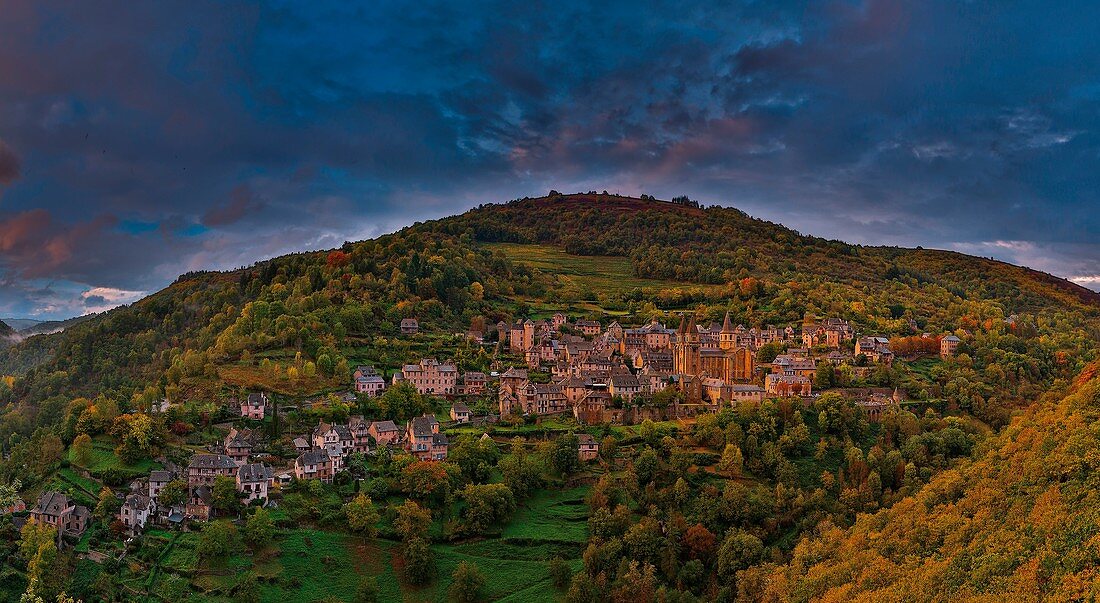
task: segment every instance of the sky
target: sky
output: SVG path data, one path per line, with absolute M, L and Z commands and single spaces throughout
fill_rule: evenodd
M 292 251 L 329 248 L 479 205 L 546 193 L 596 190 L 670 198 L 683 193 L 705 204 L 731 205 L 810 234 L 860 243 L 944 248 L 1024 264 L 1100 289 L 1100 2 L 893 1 L 603 2 L 346 2 L 69 2 L 0 0 L 0 317 L 65 318 L 132 302 L 190 270 L 233 268 Z

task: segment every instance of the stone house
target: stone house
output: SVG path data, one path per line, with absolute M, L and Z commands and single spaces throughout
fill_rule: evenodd
M 471 413 L 469 408 L 465 403 L 457 402 L 452 405 L 450 412 L 450 416 L 453 421 L 459 423 L 465 423 L 469 422 Z
M 126 528 L 128 533 L 135 535 L 140 533 L 154 514 L 156 506 L 154 501 L 149 497 L 139 494 L 129 494 L 119 512 L 119 520 Z
M 238 464 L 232 457 L 218 454 L 195 454 L 188 465 L 188 485 L 194 487 L 203 485 L 212 486 L 217 476 L 233 477 L 238 468 Z
M 60 534 L 75 537 L 82 535 L 89 525 L 91 516 L 89 509 L 81 505 L 77 505 L 61 492 L 48 491 L 41 494 L 35 506 L 31 509 L 29 518 L 30 522 L 54 526 Z
M 585 462 L 597 459 L 599 454 L 599 444 L 592 435 L 586 433 L 582 433 L 578 435 L 578 455 L 581 461 Z
M 240 403 L 240 416 L 246 418 L 254 420 L 263 420 L 268 406 L 268 399 L 265 393 L 260 392 L 258 393 L 249 393 L 245 399 Z
M 400 431 L 394 422 L 389 420 L 383 421 L 375 421 L 371 423 L 368 429 L 368 433 L 373 437 L 378 446 L 392 444 L 399 436 Z
M 941 358 L 947 358 L 955 356 L 957 353 L 958 347 L 961 341 L 957 336 L 950 334 L 940 339 L 940 354 Z
M 267 500 L 269 488 L 273 481 L 273 472 L 271 468 L 260 463 L 242 465 L 238 470 L 236 476 L 237 490 L 244 495 L 243 504 L 248 504 L 255 500 Z
M 422 359 L 419 364 L 406 364 L 394 377 L 394 383 L 401 381 L 408 381 L 420 394 L 437 395 L 454 395 L 457 391 L 458 370 L 453 363 L 446 362 L 442 363 L 434 359 Z
M 150 473 L 148 485 L 148 497 L 155 501 L 158 499 L 160 491 L 170 482 L 176 479 L 176 475 L 174 472 L 165 470 L 155 470 Z

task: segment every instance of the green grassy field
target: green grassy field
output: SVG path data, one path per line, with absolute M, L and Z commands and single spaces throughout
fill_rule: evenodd
M 501 535 L 506 539 L 519 539 L 545 543 L 584 543 L 587 539 L 587 507 L 583 501 L 590 488 L 586 486 L 559 491 L 546 490 L 540 492 L 519 507 Z
M 548 561 L 559 555 L 578 570 L 583 545 L 587 537 L 587 508 L 584 503 L 588 486 L 561 491 L 543 491 L 522 505 L 503 530 L 502 536 L 457 543 L 435 543 L 432 548 L 436 556 L 436 578 L 428 585 L 415 587 L 402 583 L 395 569 L 395 560 L 400 554 L 400 544 L 391 541 L 360 538 L 340 533 L 308 528 L 279 529 L 272 547 L 256 554 L 241 551 L 220 562 L 218 572 L 208 572 L 195 550 L 200 536 L 197 532 L 178 533 L 156 529 L 146 533 L 146 540 L 159 546 L 160 553 L 151 564 L 132 573 L 125 569 L 121 582 L 134 592 L 150 592 L 149 601 L 158 601 L 181 594 L 188 600 L 204 603 L 226 603 L 233 600 L 231 590 L 243 574 L 253 574 L 259 583 L 260 600 L 266 603 L 313 602 L 327 599 L 353 601 L 363 576 L 375 576 L 379 589 L 379 600 L 418 603 L 446 601 L 453 571 L 463 560 L 477 565 L 487 580 L 483 595 L 485 601 L 559 601 L 563 595 L 551 586 Z
M 124 464 L 114 451 L 117 443 L 109 436 L 97 436 L 93 441 L 87 466 L 82 465 L 76 458 L 72 448 L 68 449 L 68 459 L 73 466 L 83 467 L 94 475 L 107 470 L 116 469 L 146 473 L 161 466 L 151 459 L 143 459 L 132 465 Z
M 609 295 L 624 293 L 637 289 L 661 289 L 697 285 L 681 282 L 637 277 L 633 273 L 629 258 L 610 256 L 580 256 L 569 254 L 558 248 L 546 245 L 503 243 L 485 243 L 486 248 L 502 253 L 511 260 L 528 265 L 546 273 L 558 275 L 564 286 L 573 286 L 582 291 L 597 291 Z

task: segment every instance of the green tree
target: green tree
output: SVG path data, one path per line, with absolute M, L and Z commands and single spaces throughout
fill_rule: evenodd
M 217 476 L 215 478 L 212 490 L 212 507 L 227 514 L 236 514 L 240 508 L 240 494 L 237 489 L 235 479 L 227 476 Z
M 400 381 L 386 389 L 378 400 L 378 407 L 384 418 L 394 420 L 406 420 L 423 414 L 431 410 L 427 400 L 416 389 L 412 384 L 406 381 Z
M 228 555 L 236 548 L 237 536 L 237 528 L 231 523 L 225 520 L 210 521 L 205 525 L 200 535 L 196 551 L 200 558 L 219 559 Z
M 814 387 L 817 389 L 826 389 L 835 386 L 835 370 L 833 364 L 829 362 L 822 362 L 817 367 L 814 380 Z
M 737 572 L 757 563 L 763 557 L 764 547 L 760 539 L 754 535 L 738 530 L 731 530 L 718 551 L 717 569 L 719 578 L 734 583 Z
M 448 462 L 458 465 L 464 477 L 471 482 L 483 483 L 489 479 L 493 468 L 497 463 L 499 456 L 499 451 L 495 442 L 490 439 L 483 439 L 471 434 L 466 434 L 460 436 L 453 441 L 449 449 L 447 458 Z
M 470 603 L 481 600 L 481 594 L 485 581 L 478 567 L 473 563 L 462 561 L 452 574 L 452 583 L 448 590 L 451 599 L 460 603 Z
M 634 464 L 634 468 L 639 484 L 643 486 L 647 484 L 655 479 L 660 465 L 659 457 L 654 449 L 648 447 L 637 456 Z
M 377 523 L 380 517 L 371 498 L 361 493 L 351 501 L 344 505 L 344 510 L 349 526 L 354 532 L 370 537 L 376 536 L 377 530 Z
M 0 484 L 0 509 L 14 506 L 20 498 L 19 494 L 22 484 L 17 478 L 10 484 Z
M 463 514 L 466 524 L 466 530 L 470 533 L 482 533 L 490 526 L 503 520 L 516 510 L 516 504 L 514 496 L 510 488 L 503 484 L 468 484 L 460 495 L 466 504 Z
M 242 576 L 232 591 L 234 601 L 238 601 L 244 603 L 259 603 L 261 596 L 259 585 L 254 575 L 247 574 Z
M 247 543 L 255 549 L 260 549 L 267 545 L 273 538 L 275 531 L 275 524 L 268 511 L 261 507 L 257 507 L 245 524 L 244 533 L 244 538 Z
M 550 464 L 554 471 L 559 475 L 568 475 L 576 471 L 580 466 L 578 453 L 579 447 L 579 439 L 573 432 L 559 436 L 554 442 L 550 452 Z
M 159 492 L 157 498 L 158 504 L 163 507 L 173 507 L 184 503 L 187 496 L 187 483 L 181 480 L 173 480 L 165 485 Z
M 435 573 L 435 562 L 434 555 L 427 541 L 422 538 L 413 538 L 405 542 L 403 547 L 404 573 L 405 581 L 413 585 L 423 585 L 431 581 Z
M 356 592 L 355 603 L 377 603 L 379 595 L 379 589 L 376 578 L 372 576 L 364 576 L 360 581 Z

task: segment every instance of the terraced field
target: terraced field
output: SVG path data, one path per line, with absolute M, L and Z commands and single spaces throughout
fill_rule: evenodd
M 559 556 L 579 570 L 581 553 L 587 537 L 587 508 L 584 501 L 590 487 L 585 486 L 561 491 L 543 491 L 522 505 L 502 531 L 501 536 L 458 543 L 438 543 L 431 546 L 436 556 L 437 576 L 433 582 L 420 588 L 402 583 L 395 568 L 399 566 L 400 545 L 393 541 L 360 538 L 340 533 L 308 528 L 280 528 L 272 547 L 255 554 L 241 550 L 222 562 L 219 572 L 208 572 L 196 552 L 199 533 L 152 530 L 144 538 L 160 552 L 142 567 L 124 569 L 122 582 L 133 594 L 141 593 L 147 601 L 173 601 L 180 597 L 203 603 L 227 603 L 234 600 L 233 589 L 243 575 L 252 574 L 258 583 L 262 603 L 309 602 L 327 600 L 353 601 L 363 576 L 375 576 L 379 589 L 379 600 L 424 603 L 447 600 L 451 574 L 462 561 L 476 564 L 487 579 L 483 595 L 487 601 L 558 601 L 563 594 L 551 586 L 548 561 Z

